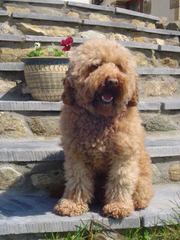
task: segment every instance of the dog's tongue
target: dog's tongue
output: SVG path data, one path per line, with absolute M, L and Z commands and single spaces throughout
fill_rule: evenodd
M 110 94 L 105 94 L 101 96 L 102 101 L 106 103 L 108 103 L 112 102 L 113 98 L 114 97 Z

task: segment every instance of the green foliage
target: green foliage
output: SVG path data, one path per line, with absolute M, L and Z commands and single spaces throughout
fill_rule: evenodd
M 64 55 L 64 53 L 60 50 L 56 48 L 54 48 L 53 51 L 53 55 L 57 57 L 65 56 Z
M 43 55 L 43 50 L 40 48 L 33 50 L 29 53 L 26 55 L 29 57 L 38 57 Z
M 114 233 L 119 236 L 118 237 L 114 239 L 123 240 L 179 240 L 180 238 L 180 224 L 176 224 L 177 220 L 178 222 L 180 218 L 180 195 L 178 195 L 178 199 L 177 201 L 173 201 L 174 206 L 172 216 L 171 216 L 173 220 L 164 222 L 162 221 L 163 226 L 161 227 L 157 226 L 150 228 L 141 227 L 137 229 L 130 229 L 115 231 L 110 228 L 107 226 L 97 221 L 91 221 L 91 222 L 90 226 L 84 225 L 82 227 L 78 227 L 76 232 L 72 233 L 65 234 L 59 233 L 53 233 L 47 236 L 46 235 L 46 240 L 96 240 L 96 235 L 99 233 L 108 233 L 106 232 Z

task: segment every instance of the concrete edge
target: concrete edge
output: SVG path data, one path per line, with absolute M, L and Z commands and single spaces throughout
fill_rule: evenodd
M 5 10 L 1 10 L 0 8 L 0 17 L 9 16 L 8 12 Z
M 4 34 L 0 35 L 0 41 L 4 41 L 11 42 L 9 41 L 18 42 L 58 42 L 65 38 L 63 37 L 53 37 L 49 36 L 27 35 L 21 35 L 23 36 L 8 34 Z M 166 45 L 162 45 L 147 43 L 142 43 L 131 41 L 116 41 L 119 43 L 124 46 L 129 48 L 146 49 L 161 51 L 166 52 L 176 52 L 176 53 L 180 52 L 180 47 L 178 46 Z M 80 37 L 73 37 L 74 43 L 75 44 L 80 44 L 82 43 L 87 40 Z
M 13 139 L 9 140 L 5 140 L 1 139 L 0 142 L 1 143 L 0 150 L 0 156 L 1 162 L 10 162 L 14 163 L 23 162 L 39 162 L 60 161 L 64 161 L 64 152 L 62 146 L 58 144 L 60 144 L 60 140 L 44 140 L 39 141 L 35 139 L 27 140 L 29 139 L 22 140 L 15 143 Z M 151 146 L 148 138 L 147 138 L 145 144 L 148 151 L 151 157 L 151 158 L 164 157 L 171 157 L 180 156 L 180 141 L 178 145 L 178 136 L 176 141 L 175 138 L 166 140 L 165 144 L 163 139 L 154 139 L 153 145 L 151 139 Z M 176 144 L 173 143 L 176 142 Z
M 160 67 L 138 67 L 137 70 L 138 74 L 143 75 L 180 75 L 180 69 L 178 68 Z M 24 63 L 22 62 L 1 62 L 0 65 L 0 71 L 23 71 L 24 69 Z
M 115 219 L 104 217 L 99 214 L 100 209 L 98 208 L 77 217 L 63 217 L 55 215 L 52 211 L 54 205 L 58 199 L 54 199 L 50 198 L 46 195 L 23 195 L 22 193 L 18 195 L 14 195 L 11 193 L 2 192 L 2 202 L 4 199 L 4 203 L 11 203 L 10 211 L 10 216 L 5 214 L 8 212 L 8 204 L 5 209 L 5 213 L 0 221 L 0 235 L 19 234 L 37 233 L 58 232 L 64 232 L 75 231 L 78 226 L 89 225 L 91 221 L 99 225 L 103 224 L 106 228 L 117 229 L 121 229 L 145 227 L 159 226 L 172 224 L 176 224 L 180 222 L 173 214 L 173 202 L 176 194 L 179 194 L 179 185 L 174 183 L 172 184 L 160 184 L 154 186 L 155 191 L 155 195 L 146 209 L 134 212 L 128 217 L 120 219 Z M 17 208 L 17 203 L 23 206 L 25 210 L 19 209 L 16 210 L 12 208 Z M 28 211 L 30 207 L 31 211 Z
M 52 111 L 59 112 L 62 110 L 63 104 L 62 102 L 55 102 L 37 101 L 16 101 L 0 100 L 0 111 Z M 161 107 L 161 102 L 159 101 L 141 100 L 138 106 L 138 107 L 140 111 L 159 111 Z M 179 108 L 180 110 L 180 106 L 179 104 Z
M 78 24 L 82 23 L 82 20 L 78 19 L 80 18 L 76 18 L 65 16 L 57 16 L 44 14 L 30 13 L 20 13 L 14 12 L 13 14 L 12 12 L 12 17 L 15 18 L 31 19 L 36 20 L 53 21 L 61 22 L 66 23 L 78 23 Z
M 156 21 L 155 22 L 160 20 L 160 19 L 159 17 L 148 14 L 138 12 L 122 8 L 116 7 L 115 12 L 115 13 L 119 14 L 117 13 L 129 15 L 145 19 L 148 19 L 152 21 Z
M 22 3 L 36 3 L 45 4 L 60 5 L 64 5 L 65 1 L 61 0 L 63 1 L 59 0 L 3 0 L 5 4 L 6 3 L 9 3 L 7 2 L 11 3 L 15 2 L 19 3 L 17 2 Z

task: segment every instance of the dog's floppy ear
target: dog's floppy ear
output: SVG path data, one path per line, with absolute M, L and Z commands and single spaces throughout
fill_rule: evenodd
M 66 76 L 63 80 L 64 91 L 63 91 L 62 95 L 62 99 L 63 103 L 69 105 L 73 105 L 75 101 L 74 94 L 74 88 L 70 85 L 72 84 L 71 81 L 71 76 L 70 72 L 71 68 L 70 66 L 66 74 Z
M 139 99 L 138 87 L 136 83 L 136 87 L 134 93 L 133 91 L 133 96 L 132 97 L 128 103 L 128 107 L 137 106 Z

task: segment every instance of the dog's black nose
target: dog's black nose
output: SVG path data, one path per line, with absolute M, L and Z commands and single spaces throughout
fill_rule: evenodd
M 118 80 L 116 79 L 111 78 L 107 80 L 107 85 L 112 86 L 117 86 L 118 82 Z

